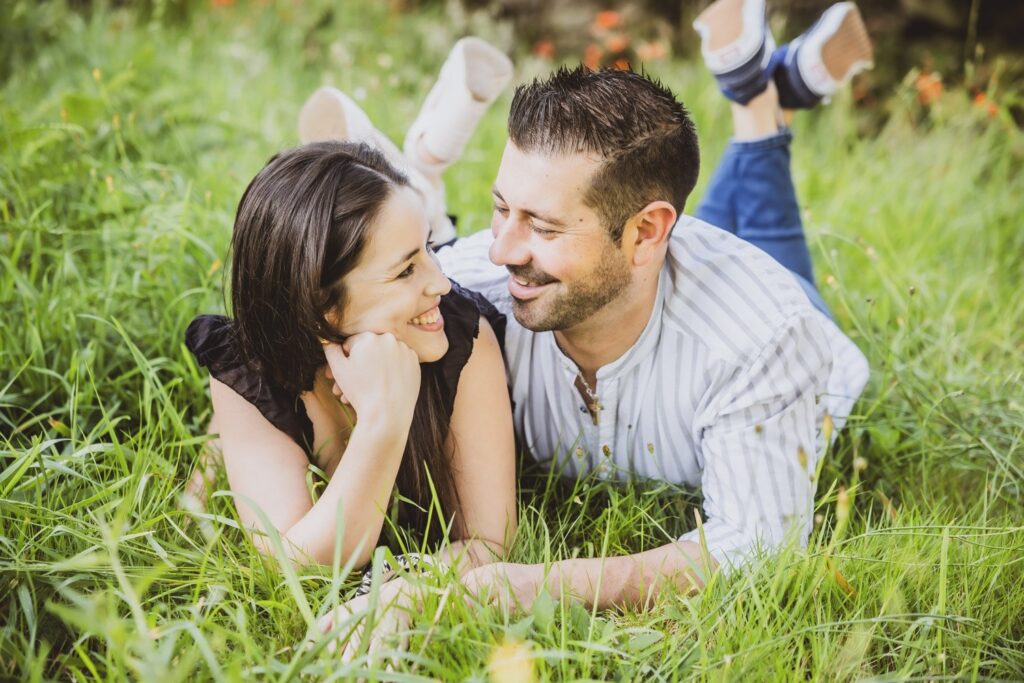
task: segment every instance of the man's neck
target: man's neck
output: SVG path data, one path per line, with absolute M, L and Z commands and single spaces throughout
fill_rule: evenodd
M 653 275 L 633 284 L 616 299 L 605 306 L 585 321 L 571 328 L 554 332 L 558 345 L 579 367 L 585 379 L 592 387 L 596 386 L 596 374 L 598 369 L 613 362 L 627 352 L 640 337 L 650 319 L 658 292 L 658 271 Z

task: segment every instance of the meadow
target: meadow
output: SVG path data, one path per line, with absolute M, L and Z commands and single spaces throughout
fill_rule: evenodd
M 224 311 L 223 281 L 234 208 L 248 180 L 275 151 L 297 144 L 295 119 L 305 97 L 323 83 L 351 92 L 383 131 L 400 141 L 451 44 L 467 31 L 512 47 L 502 26 L 440 8 L 399 15 L 382 3 L 282 2 L 274 3 L 146 4 L 143 9 L 14 3 L 0 13 L 8 26 L 0 95 L 0 679 L 37 680 L 420 680 L 1022 680 L 1024 676 L 1024 232 L 1024 138 L 1004 107 L 1021 96 L 1006 86 L 990 95 L 999 105 L 992 115 L 952 88 L 925 110 L 910 85 L 899 86 L 870 121 L 845 97 L 795 121 L 794 168 L 823 295 L 871 362 L 873 377 L 847 429 L 823 461 L 810 546 L 766 558 L 746 571 L 718 577 L 698 596 L 663 595 L 649 611 L 599 611 L 542 598 L 531 614 L 511 613 L 434 591 L 413 622 L 410 646 L 389 670 L 362 659 L 346 664 L 322 647 L 299 648 L 319 616 L 353 587 L 343 567 L 296 567 L 258 554 L 239 530 L 230 498 L 217 497 L 206 512 L 185 509 L 180 494 L 204 441 L 210 410 L 206 378 L 183 345 L 183 330 L 197 313 Z M 699 495 L 641 482 L 617 487 L 595 478 L 568 482 L 524 462 L 515 561 L 543 562 L 578 555 L 618 554 L 653 547 L 691 527 Z M 489 189 L 504 145 L 508 94 L 498 102 L 447 179 L 449 205 L 464 234 L 489 225 Z M 703 144 L 702 189 L 728 137 L 726 105 L 700 64 L 670 59 L 647 64 L 692 110 Z M 528 55 L 517 60 L 517 81 L 545 72 L 552 63 Z

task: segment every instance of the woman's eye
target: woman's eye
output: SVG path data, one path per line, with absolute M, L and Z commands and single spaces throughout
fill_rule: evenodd
M 411 264 L 399 274 L 398 274 L 397 278 L 406 278 L 410 277 L 413 273 L 415 264 Z
M 508 209 L 504 207 L 498 205 L 494 205 L 494 211 L 504 216 L 508 214 Z

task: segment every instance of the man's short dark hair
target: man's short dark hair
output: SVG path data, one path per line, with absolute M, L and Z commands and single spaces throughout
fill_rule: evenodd
M 614 242 L 620 241 L 625 222 L 651 201 L 667 200 L 680 214 L 696 182 L 699 171 L 699 150 L 695 127 L 685 108 L 668 88 L 643 74 L 613 69 L 592 70 L 582 65 L 575 68 L 561 67 L 546 79 L 538 79 L 515 89 L 508 124 L 509 140 L 524 152 L 598 155 L 605 161 L 594 176 L 583 200 L 606 222 Z

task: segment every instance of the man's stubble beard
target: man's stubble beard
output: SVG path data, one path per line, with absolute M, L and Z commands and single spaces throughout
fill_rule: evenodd
M 616 249 L 609 249 L 603 256 L 597 267 L 584 279 L 568 286 L 563 283 L 557 284 L 563 291 L 534 300 L 522 302 L 513 299 L 513 314 L 520 325 L 534 332 L 569 329 L 582 323 L 606 305 L 620 296 L 629 286 L 631 273 L 623 255 Z

